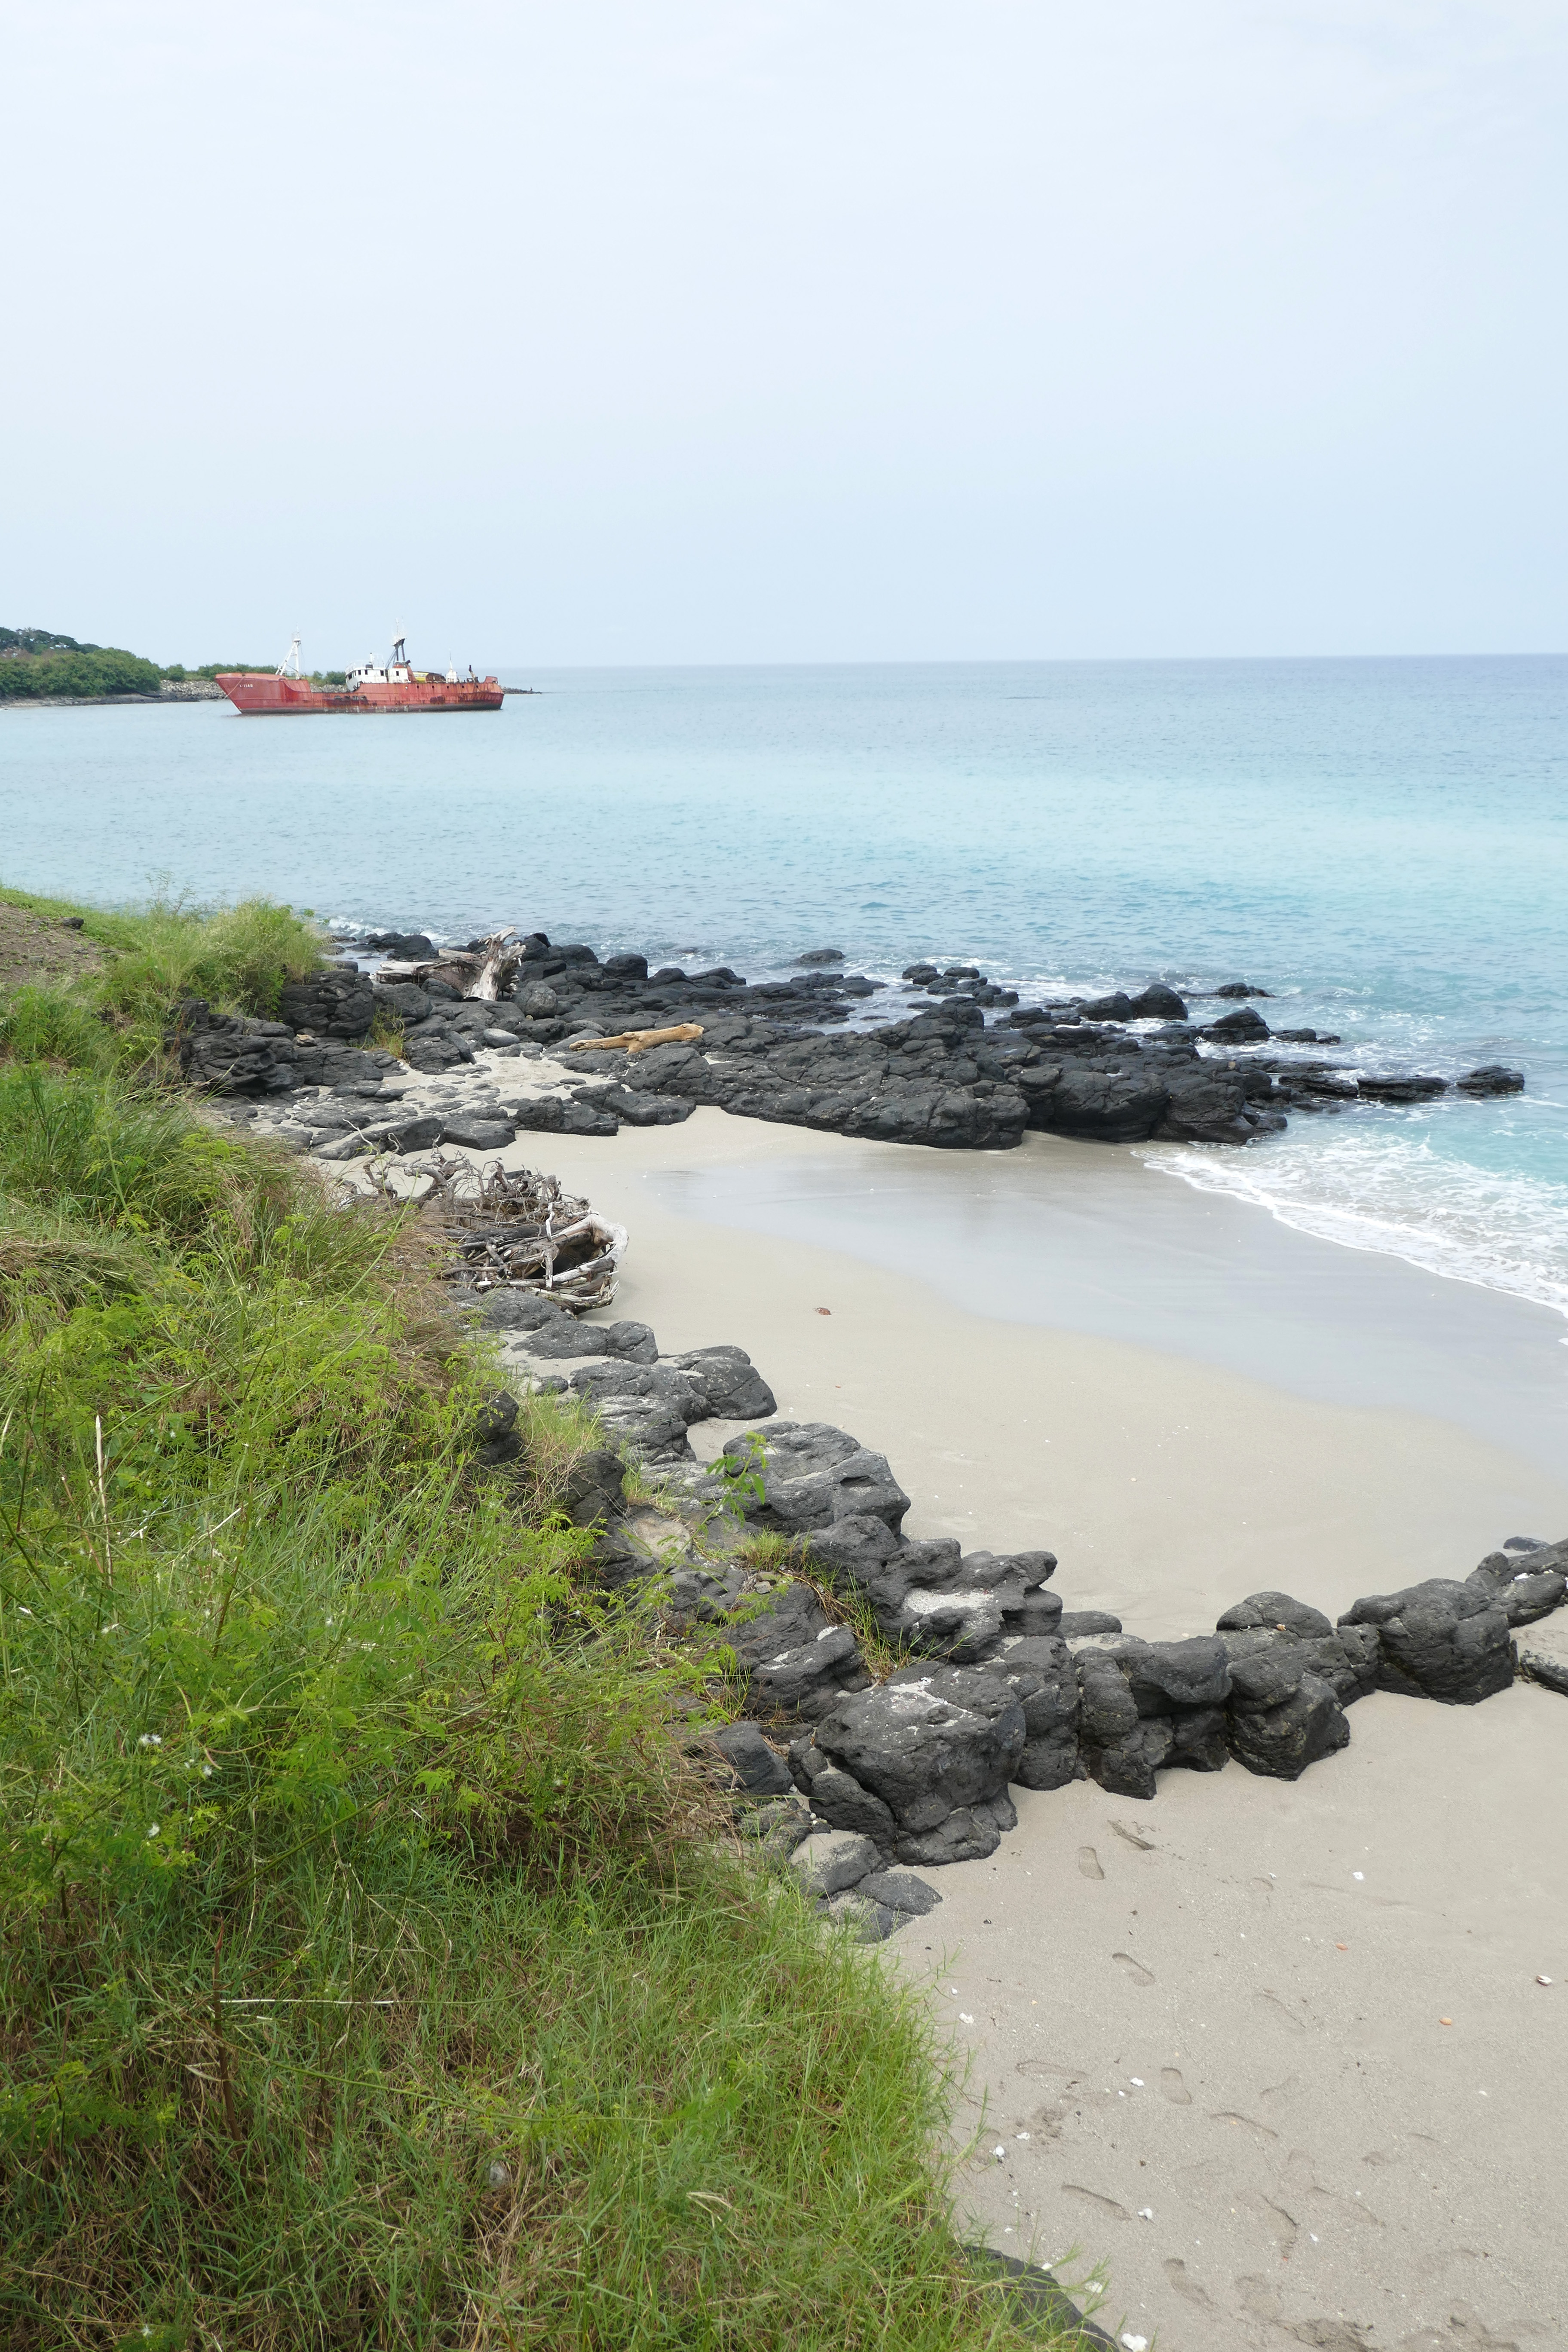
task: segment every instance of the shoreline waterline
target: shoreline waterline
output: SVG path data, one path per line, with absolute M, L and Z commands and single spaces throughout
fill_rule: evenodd
M 904 1276 L 994 1322 L 1111 1341 L 1215 1369 L 1340 1409 L 1406 1412 L 1451 1424 L 1552 1472 L 1568 1461 L 1568 1367 L 1560 1317 L 1542 1305 L 1306 1233 L 1236 1195 L 1169 1182 L 1138 1147 L 1110 1147 L 1029 1136 L 1015 1153 L 951 1154 L 765 1129 L 752 1147 L 681 1151 L 674 1137 L 650 1182 L 658 1200 L 681 1215 L 843 1253 Z
M 1375 1139 L 1359 1137 L 1358 1164 L 1336 1185 L 1324 1137 L 1312 1138 L 1313 1164 L 1304 1171 L 1299 1138 L 1271 1139 L 1240 1155 L 1195 1145 L 1136 1147 L 1146 1165 L 1202 1192 L 1225 1195 L 1264 1212 L 1285 1228 L 1342 1249 L 1398 1259 L 1419 1273 L 1540 1307 L 1568 1322 L 1568 1275 L 1550 1262 L 1564 1227 L 1563 1206 L 1550 1185 L 1515 1176 L 1505 1206 L 1499 1182 L 1472 1169 L 1458 1185 L 1455 1170 L 1429 1160 L 1422 1170 L 1424 1224 L 1409 1201 L 1411 1164 L 1423 1157 L 1423 1144 L 1385 1131 Z M 1381 1167 L 1401 1158 L 1408 1197 L 1386 1214 L 1379 1214 Z

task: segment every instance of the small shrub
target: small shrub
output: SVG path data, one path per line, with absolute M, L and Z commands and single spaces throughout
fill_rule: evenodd
M 384 1006 L 378 1006 L 366 1042 L 370 1046 L 386 1050 L 401 1060 L 404 1056 L 405 1045 L 405 1028 L 402 1018 Z

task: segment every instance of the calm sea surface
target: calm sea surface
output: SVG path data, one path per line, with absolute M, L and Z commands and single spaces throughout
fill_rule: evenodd
M 400 728 L 386 722 L 242 720 L 225 707 L 0 712 L 0 877 L 13 885 L 121 901 L 161 885 L 202 900 L 263 891 L 352 923 L 410 925 L 460 938 L 503 922 L 763 977 L 812 944 L 843 947 L 853 967 L 887 978 L 918 955 L 969 961 L 1021 989 L 1088 990 L 1158 976 L 1191 991 L 1242 976 L 1275 992 L 1271 1023 L 1338 1031 L 1357 1063 L 1453 1074 L 1497 1059 L 1527 1070 L 1524 1097 L 1294 1121 L 1287 1138 L 1243 1151 L 1151 1146 L 1153 1163 L 1191 1182 L 1241 1192 L 1311 1233 L 1568 1307 L 1568 657 L 1478 660 L 995 665 L 546 673 L 500 714 Z

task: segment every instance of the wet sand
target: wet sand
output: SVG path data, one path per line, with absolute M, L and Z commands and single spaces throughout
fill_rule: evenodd
M 1244 1773 L 1167 1773 L 1152 1804 L 1109 1798 L 1092 1783 L 1018 1798 L 1021 1824 L 991 1860 L 933 1874 L 943 1906 L 885 1948 L 889 1963 L 928 1981 L 936 2020 L 972 2059 L 969 2088 L 988 2130 L 964 2193 L 1000 2248 L 1107 2263 L 1112 2284 L 1102 2315 L 1168 2352 L 1470 2352 L 1568 2343 L 1568 2234 L 1559 2215 L 1568 2053 L 1568 1703 L 1524 1685 L 1473 1711 L 1375 1696 L 1352 1710 L 1352 1747 L 1289 1786 Z M 1513 1302 L 1307 1240 L 1253 1210 L 1134 1170 L 1127 1155 L 1075 1151 L 999 1172 L 993 1159 L 865 1147 L 699 1111 L 687 1125 L 596 1142 L 525 1136 L 507 1157 L 548 1165 L 632 1231 L 616 1313 L 650 1321 L 666 1350 L 725 1340 L 748 1348 L 790 1416 L 835 1421 L 885 1452 L 914 1500 L 908 1527 L 1002 1549 L 1048 1543 L 1068 1607 L 1110 1607 L 1150 1637 L 1206 1630 L 1228 1601 L 1277 1585 L 1334 1612 L 1358 1594 L 1468 1569 L 1506 1535 L 1568 1533 L 1568 1455 L 1551 1449 L 1568 1371 L 1555 1321 Z M 997 1187 L 1012 1222 L 975 1275 L 962 1235 L 997 1218 Z

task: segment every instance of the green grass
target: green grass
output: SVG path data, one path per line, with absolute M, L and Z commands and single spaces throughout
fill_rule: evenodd
M 367 1045 L 386 1050 L 402 1059 L 405 1044 L 405 1026 L 401 1017 L 392 1013 L 384 1006 L 378 1006 L 365 1042 Z
M 1038 2341 L 959 2260 L 949 2221 L 952 2092 L 921 2000 L 735 1857 L 692 1740 L 711 1704 L 698 1664 L 595 1593 L 581 1537 L 551 1510 L 572 1454 L 596 1437 L 591 1416 L 526 1399 L 520 1463 L 480 1474 L 472 1444 L 494 1365 L 433 1312 L 417 1223 L 376 1202 L 333 1208 L 299 1164 L 213 1133 L 185 1105 L 74 1045 L 74 995 L 35 992 L 0 1032 L 0 2338 L 10 2352 L 274 2352 L 538 2347 L 643 2352 L 668 2347 L 1004 2347 Z M 261 971 L 239 927 L 192 937 L 182 916 L 137 939 L 132 1021 L 159 1018 L 154 971 L 183 991 L 194 969 Z

